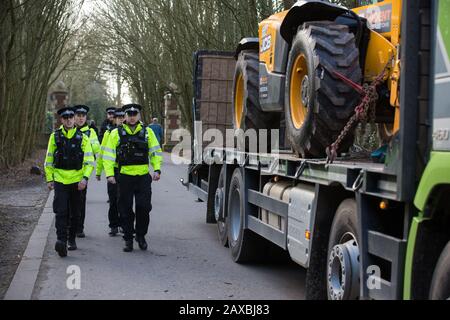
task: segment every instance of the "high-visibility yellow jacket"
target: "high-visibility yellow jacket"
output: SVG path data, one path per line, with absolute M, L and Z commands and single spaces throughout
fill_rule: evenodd
M 104 134 L 101 146 L 101 150 L 99 155 L 97 159 L 96 176 L 101 176 L 103 172 L 104 168 L 103 161 L 103 154 L 106 147 L 107 147 L 108 139 L 111 133 L 111 130 L 107 130 Z M 115 166 L 115 168 L 118 168 L 118 164 L 116 161 Z
M 161 147 L 153 131 L 149 128 L 145 128 L 148 138 L 149 160 L 149 164 L 145 165 L 135 165 L 123 166 L 119 169 L 121 174 L 132 176 L 141 176 L 149 174 L 150 165 L 153 167 L 154 171 L 160 171 L 163 160 L 163 156 Z M 120 144 L 119 129 L 114 129 L 110 134 L 107 142 L 102 154 L 103 162 L 107 177 L 114 177 L 114 170 L 117 158 L 117 149 Z M 142 124 L 137 125 L 133 132 L 128 125 L 124 124 L 123 127 L 128 135 L 137 135 L 144 128 Z
M 101 150 L 100 145 L 100 143 L 97 135 L 94 129 L 91 128 L 87 125 L 83 126 L 85 127 L 80 128 L 80 131 L 85 134 L 89 131 L 90 131 L 90 134 L 88 135 L 90 143 L 91 143 L 92 149 L 97 158 Z
M 80 182 L 84 177 L 89 178 L 93 172 L 94 166 L 94 156 L 89 138 L 83 134 L 82 146 L 81 147 L 84 153 L 83 166 L 82 170 L 70 170 L 56 169 L 54 163 L 54 156 L 57 149 L 55 138 L 55 132 L 50 136 L 45 163 L 46 182 L 57 182 L 66 185 L 74 184 Z M 75 136 L 77 130 L 76 128 L 72 129 L 67 132 L 64 127 L 61 127 L 62 132 L 66 138 L 71 139 Z

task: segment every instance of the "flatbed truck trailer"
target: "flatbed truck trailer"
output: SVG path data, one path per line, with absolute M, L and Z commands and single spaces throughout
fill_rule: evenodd
M 269 154 L 245 152 L 234 148 L 201 146 L 203 161 L 189 165 L 188 178 L 184 183 L 207 207 L 206 219 L 208 223 L 216 223 L 220 241 L 230 249 L 232 259 L 238 263 L 268 260 L 274 246 L 288 254 L 291 259 L 307 270 L 306 283 L 306 299 L 450 299 L 450 57 L 450 0 L 435 1 L 404 1 L 401 51 L 402 71 L 400 97 L 402 112 L 399 132 L 389 145 L 384 163 L 376 163 L 368 158 L 352 158 L 344 155 L 331 164 L 324 159 L 302 159 L 287 151 Z M 205 120 L 203 116 L 206 110 L 231 107 L 223 97 L 233 79 L 223 75 L 231 73 L 222 68 L 214 69 L 214 58 L 231 61 L 233 53 L 198 52 L 195 56 L 194 85 L 196 89 L 193 110 L 195 121 Z M 193 147 L 203 140 L 198 129 L 193 128 Z M 227 127 L 227 115 L 214 119 L 218 125 Z M 214 96 L 213 92 L 222 93 L 222 100 Z M 204 65 L 206 58 L 211 58 L 209 67 Z M 210 77 L 203 76 L 206 69 Z

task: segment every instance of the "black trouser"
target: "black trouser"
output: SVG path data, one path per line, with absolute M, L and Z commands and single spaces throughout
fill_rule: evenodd
M 109 212 L 108 210 L 109 226 L 111 228 L 117 228 L 121 226 L 121 222 L 119 217 L 118 202 L 118 185 L 116 184 L 112 184 L 108 182 L 107 184 L 107 188 L 109 200 Z M 117 181 L 118 178 L 118 171 L 116 168 L 115 173 L 115 177 Z
M 124 230 L 124 239 L 128 241 L 133 239 L 133 235 L 134 215 L 136 219 L 136 237 L 144 236 L 148 233 L 148 229 L 150 220 L 150 212 L 152 208 L 151 200 L 152 192 L 151 187 L 152 179 L 150 175 L 140 176 L 131 176 L 120 174 L 118 179 L 119 195 L 119 210 L 123 223 L 122 227 Z M 133 214 L 133 202 L 134 198 L 136 205 L 136 212 Z
M 87 193 L 87 186 L 86 189 L 80 192 L 81 194 L 81 200 L 80 217 L 79 226 L 77 232 L 77 233 L 81 233 L 84 232 L 84 227 L 86 212 Z
M 78 189 L 78 183 L 69 185 L 65 185 L 55 182 L 55 195 L 53 203 L 53 209 L 56 216 L 56 222 L 55 222 L 57 233 L 57 239 L 61 241 L 67 241 L 67 237 L 72 240 L 76 238 L 76 234 L 78 230 L 81 206 L 81 193 Z

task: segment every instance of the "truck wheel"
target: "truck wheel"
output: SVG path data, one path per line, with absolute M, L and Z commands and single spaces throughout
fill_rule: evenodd
M 443 251 L 438 262 L 434 273 L 430 291 L 430 300 L 450 300 L 450 241 Z
M 285 103 L 286 125 L 289 140 L 294 151 L 305 157 L 324 157 L 326 153 L 326 148 L 335 142 L 350 118 L 354 114 L 354 110 L 359 101 L 359 95 L 332 73 L 336 71 L 357 83 L 362 83 L 362 73 L 359 63 L 359 51 L 356 46 L 354 36 L 345 25 L 339 25 L 332 22 L 312 22 L 303 24 L 299 29 L 293 41 L 288 63 L 286 80 Z M 353 134 L 351 132 L 342 143 L 338 152 L 346 152 L 353 143 Z
M 259 56 L 257 51 L 249 50 L 243 50 L 239 55 L 236 66 L 234 79 L 233 102 L 233 121 L 234 129 L 242 129 L 244 130 L 253 129 L 257 130 L 262 129 L 270 129 L 279 124 L 275 122 L 279 117 L 271 113 L 267 113 L 262 111 L 259 100 Z
M 332 225 L 328 247 L 327 284 L 328 300 L 354 300 L 358 298 L 360 294 L 360 273 L 359 266 L 360 256 L 358 243 L 359 233 L 357 219 L 357 208 L 355 199 L 347 199 L 338 208 Z
M 237 168 L 235 171 L 231 179 L 228 205 L 228 234 L 229 244 L 233 260 L 237 263 L 251 262 L 259 259 L 263 255 L 264 249 L 264 240 L 250 230 L 244 230 L 244 214 L 245 202 L 244 195 L 245 193 L 243 179 L 241 169 Z
M 219 240 L 222 245 L 226 247 L 228 246 L 228 230 L 227 217 L 223 213 L 223 203 L 225 195 L 224 189 L 225 185 L 224 181 L 224 166 L 220 173 L 217 189 L 214 202 L 214 209 L 215 219 L 217 222 L 218 234 Z

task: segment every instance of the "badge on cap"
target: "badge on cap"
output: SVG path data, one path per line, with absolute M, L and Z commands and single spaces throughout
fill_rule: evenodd
M 124 113 L 136 112 L 140 112 L 142 110 L 142 106 L 141 106 L 137 104 L 128 104 L 130 105 L 125 105 L 123 108 L 123 110 L 126 112 Z

